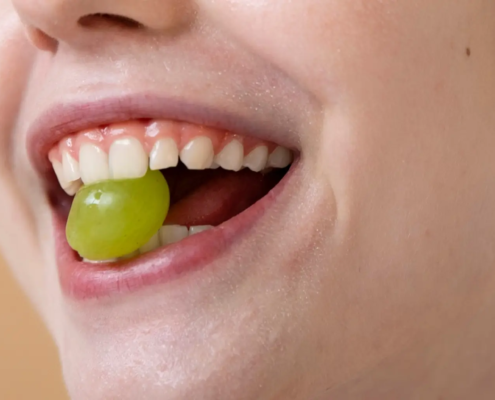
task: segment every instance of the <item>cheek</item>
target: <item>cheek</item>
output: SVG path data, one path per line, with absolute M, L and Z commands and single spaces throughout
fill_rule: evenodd
M 335 231 L 338 244 L 323 254 L 337 270 L 334 275 L 321 272 L 336 311 L 332 318 L 332 326 L 345 327 L 347 331 L 332 338 L 329 348 L 340 349 L 339 344 L 351 337 L 356 361 L 364 353 L 372 362 L 385 357 L 421 338 L 428 338 L 468 315 L 490 279 L 490 272 L 481 259 L 491 251 L 473 230 L 494 237 L 494 225 L 478 205 L 479 198 L 495 198 L 491 182 L 490 151 L 495 145 L 492 136 L 480 134 L 474 139 L 465 132 L 484 132 L 466 93 L 473 91 L 471 78 L 466 69 L 465 51 L 468 37 L 466 26 L 468 6 L 466 2 L 430 1 L 302 1 L 232 1 L 210 6 L 211 16 L 223 24 L 256 53 L 268 59 L 315 96 L 324 107 L 325 123 L 319 137 L 304 138 L 305 162 L 314 172 L 311 177 L 336 198 L 338 216 Z M 329 313 L 323 307 L 314 320 Z M 342 354 L 342 365 L 351 361 Z M 328 296 L 320 304 L 328 305 Z
M 2 37 L 0 44 L 0 83 L 1 90 L 0 100 L 0 221 L 9 221 L 0 231 L 0 240 L 1 250 L 9 265 L 17 269 L 24 264 L 28 257 L 22 255 L 19 243 L 31 244 L 30 231 L 25 228 L 29 223 L 26 217 L 26 208 L 19 199 L 18 183 L 22 183 L 21 177 L 15 171 L 14 164 L 24 147 L 22 138 L 18 135 L 14 134 L 18 118 L 17 118 L 28 74 L 31 57 L 29 46 L 25 39 L 19 22 L 14 14 L 1 2 L 0 9 L 2 13 L 0 17 L 0 26 L 2 30 Z M 21 271 L 16 270 L 17 275 L 22 275 Z M 28 278 L 22 280 L 25 285 Z
M 408 6 L 396 1 L 370 1 L 366 0 L 347 2 L 335 0 L 321 1 L 309 0 L 285 1 L 281 0 L 269 1 L 245 1 L 233 0 L 216 2 L 204 1 L 204 8 L 216 23 L 235 35 L 237 39 L 284 71 L 326 104 L 334 103 L 337 93 L 341 91 L 345 82 L 343 77 L 349 74 L 349 69 L 362 71 L 363 62 L 371 65 L 377 57 L 381 47 L 388 47 L 388 51 L 400 48 L 402 16 L 406 15 Z
M 0 251 L 17 278 L 35 305 L 41 308 L 45 317 L 51 314 L 46 307 L 48 303 L 56 304 L 46 300 L 48 296 L 54 296 L 58 286 L 57 281 L 46 255 L 40 251 L 40 238 L 44 244 L 44 249 L 48 251 L 52 248 L 51 231 L 40 232 L 41 226 L 51 226 L 50 215 L 43 192 L 27 159 L 24 132 L 26 119 L 20 111 L 34 59 L 34 51 L 27 41 L 17 16 L 7 3 L 0 0 L 0 26 L 2 30 L 2 37 L 0 41 L 0 125 L 0 221 L 4 224 L 0 230 Z

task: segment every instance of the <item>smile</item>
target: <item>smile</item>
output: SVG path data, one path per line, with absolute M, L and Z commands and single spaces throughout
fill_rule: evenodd
M 100 109 L 113 111 L 89 115 L 98 105 L 79 107 L 80 119 L 74 123 L 72 111 L 48 116 L 50 123 L 35 125 L 29 136 L 28 145 L 33 163 L 43 178 L 52 204 L 56 249 L 60 280 L 65 293 L 73 298 L 84 299 L 138 290 L 142 287 L 174 280 L 190 272 L 212 265 L 217 257 L 225 253 L 249 231 L 255 231 L 257 221 L 270 212 L 270 208 L 281 196 L 297 162 L 297 151 L 262 137 L 263 133 L 258 131 L 255 136 L 231 127 L 241 125 L 231 118 L 213 118 L 210 123 L 204 116 L 195 118 L 189 109 L 187 118 L 164 111 L 161 117 L 141 103 L 141 108 L 135 106 L 135 100 L 126 103 L 121 100 L 108 102 Z M 165 178 L 170 190 L 170 208 L 159 229 L 143 244 L 131 252 L 107 259 L 94 259 L 80 254 L 69 246 L 66 235 L 67 222 L 74 197 L 82 188 L 103 182 L 116 182 L 143 178 L 150 171 L 159 171 Z M 64 119 L 70 122 L 59 128 Z

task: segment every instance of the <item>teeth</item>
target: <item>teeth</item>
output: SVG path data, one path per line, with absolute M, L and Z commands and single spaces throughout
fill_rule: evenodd
M 267 146 L 259 146 L 254 149 L 245 157 L 243 165 L 248 168 L 255 172 L 259 172 L 263 170 L 266 166 L 268 158 L 268 150 Z
M 83 144 L 80 149 L 79 158 L 79 163 L 82 182 L 87 185 L 95 182 L 109 179 L 110 176 L 108 164 L 108 156 L 102 149 L 95 145 L 91 144 Z
M 140 248 L 140 253 L 143 254 L 150 252 L 160 247 L 160 242 L 159 233 L 156 233 L 145 245 Z
M 189 231 L 186 226 L 174 225 L 163 225 L 160 230 L 160 242 L 165 246 L 169 244 L 175 243 L 189 236 Z
M 175 243 L 179 241 L 188 237 L 189 233 L 187 226 L 171 225 L 166 225 L 161 228 L 159 233 L 160 239 L 162 245 L 167 245 Z
M 206 225 L 204 226 L 191 226 L 189 229 L 189 234 L 190 236 L 207 230 L 211 228 L 212 228 L 212 226 Z
M 110 147 L 109 156 L 109 167 L 111 179 L 128 179 L 141 178 L 146 174 L 148 167 L 148 157 L 140 141 L 135 138 L 122 138 L 114 141 Z
M 293 158 L 292 153 L 289 149 L 279 146 L 271 153 L 268 159 L 268 163 L 267 167 L 284 168 L 291 164 Z
M 93 183 L 110 179 L 128 179 L 139 178 L 145 175 L 148 169 L 159 170 L 176 167 L 180 159 L 189 170 L 200 170 L 221 168 L 232 171 L 239 171 L 245 167 L 255 172 L 265 172 L 275 168 L 284 168 L 291 164 L 294 156 L 291 150 L 281 146 L 276 147 L 270 154 L 269 147 L 261 143 L 244 156 L 243 140 L 236 136 L 215 155 L 214 140 L 208 136 L 195 136 L 180 151 L 177 144 L 178 136 L 156 137 L 161 131 L 157 131 L 152 135 L 147 135 L 144 139 L 153 137 L 156 141 L 148 156 L 148 141 L 144 145 L 139 137 L 130 136 L 122 130 L 126 137 L 118 136 L 109 137 L 110 145 L 108 152 L 103 150 L 103 144 L 85 141 L 80 147 L 78 156 L 71 154 L 71 149 L 56 147 L 50 154 L 50 160 L 61 157 L 53 162 L 53 167 L 61 186 L 68 194 L 73 195 L 78 191 L 82 184 L 88 185 Z
M 62 151 L 62 161 L 63 171 L 65 178 L 68 182 L 76 181 L 80 178 L 80 174 L 79 163 L 72 157 L 68 151 Z
M 95 264 L 109 263 L 118 261 L 119 260 L 115 258 L 113 259 L 106 260 L 100 261 L 96 261 L 85 258 L 83 258 L 83 262 L 85 262 Z
M 157 249 L 162 245 L 164 246 L 172 244 L 182 240 L 190 236 L 213 228 L 214 227 L 209 225 L 197 226 L 192 226 L 188 229 L 186 226 L 174 225 L 164 225 L 148 242 L 138 250 L 132 253 L 117 259 L 113 259 L 102 261 L 95 261 L 84 258 L 82 261 L 96 264 L 114 262 L 121 260 L 128 260 Z
M 214 156 L 214 152 L 213 145 L 211 141 L 208 137 L 200 136 L 195 138 L 191 141 L 184 147 L 180 153 L 180 157 L 181 161 L 185 164 L 188 169 L 193 170 L 200 170 L 208 168 L 212 165 Z
M 177 145 L 174 139 L 169 138 L 167 139 L 161 139 L 156 142 L 150 154 L 150 169 L 155 170 L 164 169 L 172 167 L 176 167 L 178 164 L 179 154 Z
M 60 185 L 65 192 L 69 195 L 74 195 L 83 183 L 79 179 L 73 182 L 70 182 L 66 180 L 62 162 L 57 161 L 53 161 L 52 164 L 53 168 L 58 180 Z
M 221 152 L 217 154 L 215 158 L 215 162 L 221 167 L 226 170 L 238 171 L 242 168 L 243 162 L 244 149 L 242 143 L 234 138 L 233 140 L 224 147 Z
M 70 183 L 68 187 L 64 188 L 65 192 L 69 195 L 72 196 L 76 194 L 79 189 L 82 185 L 82 181 L 80 179 L 76 181 Z
M 58 179 L 60 186 L 65 189 L 65 188 L 69 186 L 69 182 L 65 179 L 65 175 L 63 169 L 62 163 L 58 161 L 53 161 L 52 164 L 55 173 Z

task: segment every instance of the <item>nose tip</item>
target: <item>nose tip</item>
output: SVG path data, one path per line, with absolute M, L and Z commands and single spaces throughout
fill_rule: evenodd
M 41 50 L 53 50 L 61 42 L 75 45 L 86 37 L 88 32 L 107 30 L 113 27 L 148 30 L 157 32 L 175 30 L 191 21 L 194 15 L 192 3 L 188 0 L 47 0 L 13 0 L 15 6 L 26 27 L 26 32 L 32 43 Z

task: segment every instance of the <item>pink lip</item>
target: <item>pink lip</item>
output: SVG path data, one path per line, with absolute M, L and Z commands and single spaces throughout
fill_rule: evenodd
M 217 227 L 193 236 L 175 244 L 160 248 L 153 252 L 119 264 L 93 264 L 80 261 L 75 252 L 69 247 L 65 235 L 65 220 L 53 209 L 56 256 L 62 290 L 67 296 L 78 300 L 82 300 L 132 292 L 151 285 L 164 283 L 178 279 L 188 273 L 205 268 L 221 255 L 226 254 L 233 244 L 254 227 L 255 223 L 269 211 L 270 207 L 282 194 L 298 163 L 296 160 L 289 172 L 269 194 L 240 214 Z M 28 153 L 31 161 L 48 186 L 53 185 L 54 175 L 47 157 L 48 152 L 55 143 L 68 134 L 84 129 L 117 121 L 141 118 L 163 118 L 176 119 L 246 134 L 270 140 L 270 130 L 261 130 L 256 126 L 217 111 L 180 102 L 143 95 L 143 96 L 101 100 L 96 103 L 61 105 L 47 112 L 35 123 L 28 133 L 27 141 Z M 291 144 L 281 143 L 281 132 L 271 133 L 276 135 L 276 142 L 292 148 Z

